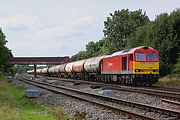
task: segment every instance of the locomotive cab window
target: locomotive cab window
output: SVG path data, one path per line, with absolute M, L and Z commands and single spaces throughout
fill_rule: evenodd
M 136 53 L 136 60 L 139 61 L 146 61 L 146 54 L 144 53 Z
M 158 59 L 157 54 L 155 53 L 148 53 L 148 60 L 153 61 L 157 61 Z

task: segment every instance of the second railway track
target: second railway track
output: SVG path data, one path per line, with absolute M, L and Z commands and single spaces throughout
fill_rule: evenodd
M 126 86 L 111 84 L 101 83 L 97 82 L 85 81 L 81 80 L 67 79 L 62 78 L 48 77 L 48 79 L 53 79 L 69 82 L 78 82 L 87 84 L 96 85 L 102 86 L 108 88 L 116 90 L 127 91 L 132 92 L 136 92 L 145 94 L 152 95 L 163 98 L 177 101 L 180 101 L 180 89 L 163 88 L 155 87 L 134 87 Z

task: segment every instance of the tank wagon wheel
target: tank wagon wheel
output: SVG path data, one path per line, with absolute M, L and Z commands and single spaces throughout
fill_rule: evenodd
M 105 84 L 107 77 L 105 74 L 102 82 L 104 82 Z
M 85 80 L 89 81 L 89 79 L 87 75 L 85 73 Z
M 101 80 L 99 76 L 96 77 L 97 81 L 98 82 L 102 81 Z
M 83 75 L 79 78 L 82 80 L 85 80 L 84 76 Z

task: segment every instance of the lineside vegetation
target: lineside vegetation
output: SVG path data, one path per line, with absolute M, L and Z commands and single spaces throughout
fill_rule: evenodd
M 5 71 L 6 73 L 11 71 L 12 70 L 11 66 L 7 64 L 8 59 L 11 57 L 12 57 L 12 55 L 11 50 L 10 50 L 5 46 L 7 42 L 6 38 L 5 40 L 6 37 L 4 33 L 2 31 L 0 27 L 0 72 L 2 75 Z

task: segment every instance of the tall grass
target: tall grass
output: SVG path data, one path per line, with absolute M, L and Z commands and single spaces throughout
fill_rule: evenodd
M 4 80 L 6 80 L 5 76 L 1 76 L 0 79 L 0 120 L 18 120 L 22 119 L 20 117 L 20 110 L 17 106 L 17 102 L 15 98 L 14 100 L 14 96 L 11 94 L 10 93 L 10 89 L 6 86 L 8 86 L 6 81 Z
M 168 86 L 166 87 L 170 86 L 173 87 L 171 86 L 179 87 L 180 89 L 180 75 L 178 74 L 170 74 L 170 75 L 160 78 L 158 84 L 157 82 L 156 86 Z

